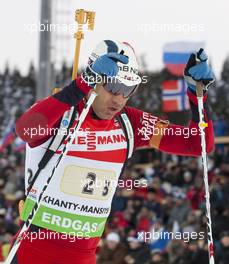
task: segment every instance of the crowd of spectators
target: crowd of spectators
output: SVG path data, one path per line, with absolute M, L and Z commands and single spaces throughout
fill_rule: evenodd
M 201 160 L 194 158 L 184 158 L 166 155 L 156 155 L 154 150 L 148 151 L 149 161 L 143 165 L 130 164 L 122 179 L 127 182 L 138 180 L 143 183 L 143 179 L 147 180 L 147 185 L 129 190 L 126 188 L 118 188 L 113 203 L 113 209 L 109 219 L 101 246 L 98 252 L 98 264 L 118 263 L 175 264 L 195 264 L 199 263 L 203 264 L 208 263 L 208 248 L 206 234 L 205 193 L 203 185 L 203 180 Z M 209 177 L 211 197 L 212 224 L 215 247 L 215 253 L 216 263 L 223 264 L 229 263 L 229 146 L 217 147 L 216 150 L 209 158 Z M 115 256 L 125 256 L 120 259 Z
M 203 180 L 201 160 L 196 158 L 187 158 L 163 154 L 153 150 L 138 150 L 130 161 L 120 180 L 112 205 L 112 210 L 107 223 L 104 234 L 97 251 L 97 264 L 187 264 L 208 263 L 208 250 L 206 234 L 205 195 Z M 0 153 L 0 261 L 3 261 L 9 250 L 11 239 L 18 229 L 19 216 L 18 209 L 18 203 L 24 196 L 24 151 L 14 152 L 9 145 L 5 150 Z M 216 264 L 229 264 L 229 145 L 217 145 L 214 152 L 209 156 L 209 178 L 211 198 L 212 225 L 215 250 Z M 0 105 L 0 114 L 2 118 L 9 115 L 14 105 L 18 106 L 17 110 L 23 112 L 34 100 L 34 73 L 31 68 L 28 80 L 19 77 L 13 80 L 4 76 L 4 80 L 0 78 L 0 85 L 4 82 L 6 92 L 2 95 Z M 221 116 L 217 121 L 216 126 L 218 135 L 227 134 L 228 124 Z M 1 124 L 2 131 L 6 125 L 5 120 Z M 15 82 L 19 87 L 15 90 Z M 4 110 L 7 105 L 8 111 Z M 19 88 L 23 87 L 22 92 Z

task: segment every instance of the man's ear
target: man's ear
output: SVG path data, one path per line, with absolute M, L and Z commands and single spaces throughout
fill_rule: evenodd
M 95 92 L 98 91 L 99 87 L 104 85 L 102 84 L 104 83 L 99 83 L 97 84 L 96 84 L 95 88 L 90 90 L 86 96 L 87 101 L 88 100 L 92 92 L 95 91 Z

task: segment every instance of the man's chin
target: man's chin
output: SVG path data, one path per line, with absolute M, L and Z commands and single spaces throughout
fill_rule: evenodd
M 114 118 L 114 116 L 119 112 L 117 111 L 108 110 L 103 112 L 98 113 L 97 111 L 96 115 L 100 118 L 98 119 L 106 120 L 110 120 Z
M 113 114 L 107 113 L 95 113 L 95 114 L 97 117 L 97 119 L 104 120 L 110 120 L 115 116 Z
M 112 111 L 108 109 L 104 109 L 103 111 L 100 111 L 96 113 L 99 118 L 105 120 L 109 120 L 113 118 L 115 114 L 115 111 Z
M 112 114 L 108 114 L 104 115 L 101 119 L 106 120 L 110 120 L 114 118 L 115 114 L 116 113 Z

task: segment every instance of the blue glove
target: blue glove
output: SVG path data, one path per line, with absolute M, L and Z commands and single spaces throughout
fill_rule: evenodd
M 119 69 L 116 62 L 120 62 L 124 64 L 127 64 L 129 60 L 128 56 L 126 56 L 120 53 L 111 52 L 101 56 L 97 59 L 95 61 L 92 65 L 87 66 L 87 67 L 83 74 L 83 78 L 93 89 L 95 85 L 95 84 L 101 82 L 103 76 L 111 77 L 115 77 L 118 73 Z
M 92 67 L 91 67 L 93 71 L 97 73 L 97 74 L 104 75 L 111 77 L 113 77 L 117 75 L 119 68 L 118 70 L 117 62 L 120 62 L 124 64 L 127 64 L 129 60 L 127 56 L 113 52 L 111 52 L 100 57 L 93 63 Z
M 208 89 L 209 85 L 213 83 L 215 79 L 214 73 L 213 72 L 211 68 L 207 63 L 208 58 L 206 54 L 203 49 L 201 49 L 195 54 L 191 54 L 187 64 L 184 71 L 184 76 L 190 90 L 194 92 L 196 92 L 196 82 L 199 81 L 203 83 L 206 91 Z

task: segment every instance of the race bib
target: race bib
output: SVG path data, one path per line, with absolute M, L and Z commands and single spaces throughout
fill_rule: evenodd
M 110 199 L 114 189 L 116 189 L 117 183 L 116 175 L 115 171 L 109 170 L 105 170 L 94 168 L 88 168 L 71 165 L 65 168 L 64 173 L 61 179 L 60 184 L 60 189 L 63 193 L 81 197 L 88 199 L 98 200 L 102 200 L 104 201 Z

